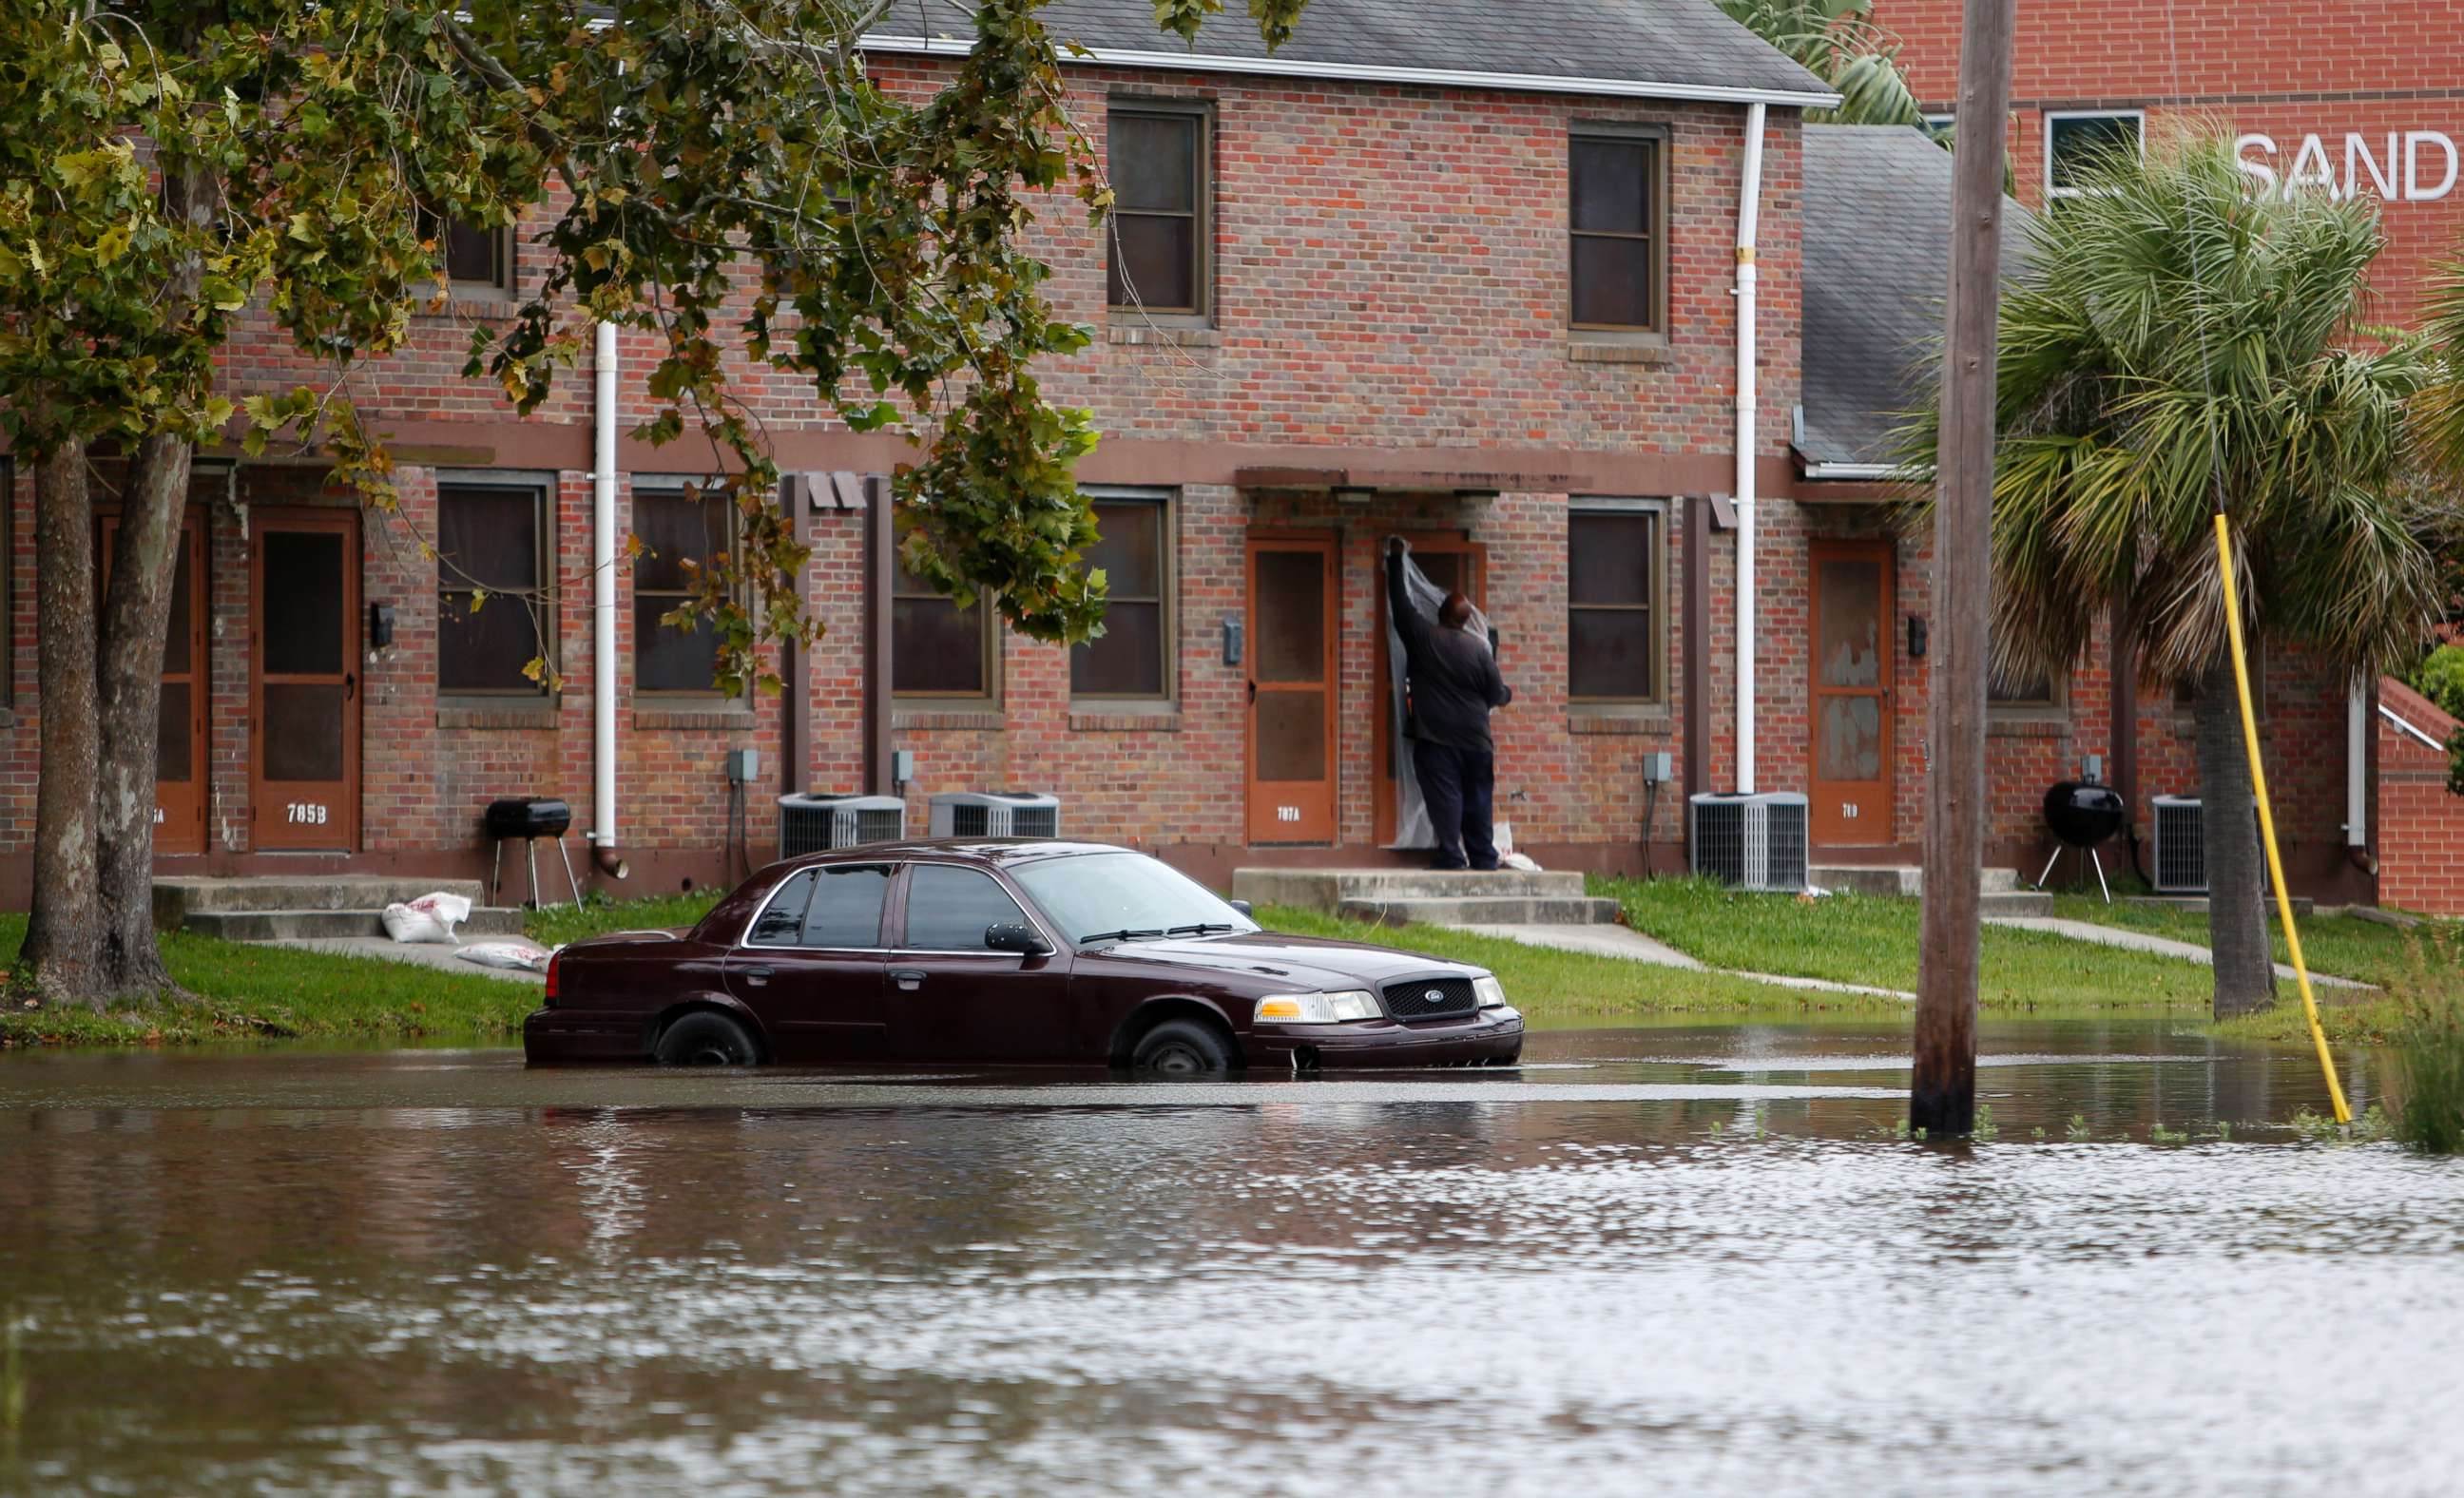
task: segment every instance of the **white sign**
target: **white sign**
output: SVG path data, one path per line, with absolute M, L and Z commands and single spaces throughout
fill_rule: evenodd
M 2339 143 L 2332 145 L 2333 133 L 2308 133 L 2281 147 L 2276 138 L 2256 132 L 2240 135 L 2233 143 L 2238 165 L 2267 191 L 2279 191 L 2286 196 L 2300 188 L 2319 188 L 2341 200 L 2367 191 L 2387 202 L 2431 202 L 2448 198 L 2458 187 L 2459 152 L 2455 140 L 2445 132 L 2416 129 L 2369 133 L 2344 131 Z

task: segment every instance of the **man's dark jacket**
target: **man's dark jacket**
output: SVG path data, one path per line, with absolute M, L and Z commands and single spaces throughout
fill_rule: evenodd
M 1397 630 L 1404 646 L 1412 709 L 1421 741 L 1485 753 L 1493 750 L 1488 725 L 1488 711 L 1510 702 L 1511 694 L 1486 644 L 1468 630 L 1443 627 L 1416 607 L 1405 585 L 1403 556 L 1390 551 L 1387 557 L 1387 593 Z

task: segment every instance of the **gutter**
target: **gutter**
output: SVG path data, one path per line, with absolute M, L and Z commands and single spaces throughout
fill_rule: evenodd
M 629 869 L 617 850 L 616 700 L 616 488 L 619 355 L 616 325 L 603 320 L 596 324 L 594 356 L 593 544 L 593 826 L 587 834 L 595 866 L 611 878 L 625 879 Z
M 1756 721 L 1755 630 L 1757 619 L 1755 524 L 1758 374 L 1756 243 L 1767 104 L 1759 99 L 1748 104 L 1736 248 L 1736 295 L 1737 299 L 1735 504 L 1737 520 L 1736 596 L 1736 790 L 1752 794 L 1756 781 Z
M 2347 848 L 2360 848 L 2368 846 L 2366 783 L 2368 746 L 2368 694 L 2364 677 L 2357 673 L 2348 690 L 2346 742 L 2346 802 L 2345 827 Z
M 1426 87 L 1571 94 L 1816 109 L 1838 106 L 1841 96 L 1823 90 L 1786 90 L 1545 75 L 1503 74 L 1476 70 L 1432 69 L 1395 65 L 1321 62 L 1265 56 L 1250 57 L 1183 52 L 1081 48 L 1063 50 L 1063 63 L 1182 72 L 1210 72 L 1336 81 L 1418 85 Z M 878 34 L 866 37 L 861 45 L 866 52 L 955 56 L 969 55 L 974 43 L 957 37 Z
M 1800 476 L 1806 479 L 1855 482 L 1890 482 L 1902 477 L 1902 470 L 1895 464 L 1861 462 L 1826 462 L 1810 459 L 1806 453 L 1806 435 L 1803 405 L 1792 408 L 1792 448 L 1798 454 Z

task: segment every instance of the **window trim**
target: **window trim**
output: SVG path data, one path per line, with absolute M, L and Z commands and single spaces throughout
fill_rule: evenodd
M 542 653 L 551 674 L 561 675 L 561 597 L 557 585 L 560 495 L 557 474 L 526 471 L 437 469 L 434 473 L 436 540 L 441 540 L 444 496 L 447 490 L 528 491 L 535 498 L 534 518 L 539 528 L 538 586 L 542 596 L 535 627 L 544 642 Z M 470 586 L 449 587 L 440 570 L 433 592 L 438 604 L 435 636 L 437 653 L 436 704 L 440 710 L 491 712 L 534 710 L 550 715 L 556 710 L 561 695 L 551 683 L 542 681 L 535 689 L 485 691 L 445 688 L 442 683 L 442 642 L 446 594 L 473 592 Z M 445 565 L 440 550 L 436 564 Z
M 1180 496 L 1177 489 L 1114 486 L 1082 486 L 1081 492 L 1089 503 L 1154 503 L 1160 511 L 1157 529 L 1159 550 L 1157 593 L 1159 647 L 1161 654 L 1160 694 L 1112 694 L 1082 692 L 1075 686 L 1075 647 L 1071 649 L 1069 700 L 1071 706 L 1101 704 L 1101 711 L 1173 710 L 1178 706 L 1180 609 L 1178 606 Z
M 2049 679 L 2049 694 L 2046 699 L 2035 701 L 1998 698 L 1992 695 L 1992 676 L 1989 672 L 1987 707 L 1990 720 L 2018 722 L 2054 721 L 2067 722 L 2069 718 L 2068 686 L 2070 672 L 2066 669 L 2054 672 Z
M 1651 691 L 1644 696 L 1578 696 L 1573 690 L 1573 624 L 1576 607 L 1632 612 L 1636 605 L 1577 605 L 1573 598 L 1571 565 L 1567 575 L 1565 639 L 1567 646 L 1565 687 L 1567 707 L 1574 713 L 1606 716 L 1667 709 L 1672 695 L 1668 657 L 1671 633 L 1667 588 L 1672 501 L 1664 497 L 1621 497 L 1578 496 L 1568 499 L 1566 544 L 1572 546 L 1573 521 L 1577 515 L 1648 515 L 1654 521 L 1648 560 L 1651 601 L 1640 606 L 1652 617 Z
M 890 615 L 892 706 L 913 711 L 997 711 L 1002 703 L 1002 662 L 1005 638 L 998 610 L 990 606 L 980 591 L 972 606 L 979 614 L 984 683 L 980 692 L 928 692 L 906 687 L 896 670 L 896 604 L 904 597 L 956 602 L 933 589 L 902 592 L 898 583 L 905 570 L 893 553 L 889 568 Z
M 1672 258 L 1668 236 L 1668 190 L 1672 132 L 1664 123 L 1575 119 L 1567 125 L 1565 144 L 1565 325 L 1571 337 L 1583 341 L 1665 343 L 1669 335 L 1669 274 Z M 1646 187 L 1652 197 L 1646 207 L 1647 229 L 1642 235 L 1609 234 L 1599 231 L 1577 231 L 1573 228 L 1573 147 L 1582 140 L 1642 142 L 1653 147 Z M 1650 320 L 1649 324 L 1588 323 L 1575 320 L 1574 247 L 1578 236 L 1647 239 L 1652 276 Z
M 643 685 L 641 668 L 642 632 L 638 608 L 633 608 L 633 640 L 627 657 L 633 698 L 654 704 L 751 704 L 750 682 L 745 691 L 730 696 L 714 684 L 702 689 L 653 688 Z M 644 497 L 682 501 L 687 486 L 699 487 L 705 501 L 711 497 L 708 488 L 717 480 L 711 476 L 683 474 L 636 474 L 629 475 L 627 503 L 628 534 L 639 536 L 639 504 Z M 639 585 L 639 563 L 627 572 L 627 607 L 646 595 Z M 666 589 L 651 589 L 648 597 L 687 599 L 692 595 Z M 751 606 L 738 587 L 737 598 Z M 741 543 L 740 528 L 735 541 Z
M 2043 190 L 2047 202 L 2084 196 L 2087 189 L 2075 187 L 2060 187 L 2056 184 L 2054 144 L 2057 121 L 2085 120 L 2128 119 L 2134 122 L 2139 150 L 2144 160 L 2146 141 L 2146 110 L 2143 107 L 2128 108 L 2045 110 L 2040 117 L 2042 135 Z
M 1193 287 L 1198 304 L 1193 307 L 1158 307 L 1144 302 L 1113 303 L 1111 297 L 1110 275 L 1118 250 L 1116 220 L 1121 210 L 1116 204 L 1104 228 L 1102 252 L 1106 281 L 1106 313 L 1152 321 L 1158 327 L 1202 329 L 1214 327 L 1216 259 L 1216 125 L 1214 102 L 1210 99 L 1132 93 L 1108 95 L 1106 105 L 1105 180 L 1108 187 L 1111 179 L 1111 121 L 1117 115 L 1184 118 L 1195 121 L 1193 205 Z M 1140 209 L 1142 216 L 1172 216 Z
M 892 894 L 904 867 L 893 860 L 881 862 L 816 863 L 791 871 L 767 892 L 744 926 L 736 944 L 737 950 L 764 951 L 800 951 L 829 954 L 883 954 L 892 950 L 887 946 L 807 946 L 801 939 L 789 942 L 756 941 L 752 937 L 762 917 L 786 887 L 806 871 L 816 874 L 815 893 L 819 879 L 840 870 L 878 869 L 886 874 L 882 907 L 876 929 L 876 944 L 890 920 Z M 806 915 L 799 921 L 799 936 L 809 922 L 809 895 Z

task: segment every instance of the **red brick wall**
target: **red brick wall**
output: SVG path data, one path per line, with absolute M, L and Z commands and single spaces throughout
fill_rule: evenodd
M 2446 790 L 2449 756 L 2406 735 L 2381 717 L 2377 723 L 2380 895 L 2386 904 L 2427 914 L 2464 917 L 2464 799 Z M 2457 721 L 2393 678 L 2383 678 L 2379 687 L 2382 703 L 2443 744 L 2457 731 Z
M 2464 0 L 2049 0 L 2017 8 L 2012 152 L 2020 197 L 2037 205 L 2044 187 L 2043 117 L 2050 109 L 2146 108 L 2151 138 L 2170 121 L 2194 120 L 2231 132 L 2271 136 L 2279 178 L 2292 166 L 2306 136 L 2318 134 L 2340 187 L 2350 187 L 2345 136 L 2355 132 L 2387 171 L 2387 134 L 2417 130 L 2439 132 L 2464 152 L 2464 99 L 2455 85 L 2464 69 Z M 2435 200 L 2404 201 L 2405 181 L 2391 171 L 2399 200 L 2385 204 L 2384 224 L 2390 242 L 2374 275 L 2384 319 L 2408 323 L 2420 314 L 2426 278 L 2438 263 L 2455 256 L 2464 228 L 2464 172 Z M 1955 99 L 1962 0 L 1879 0 L 1875 18 L 1903 42 L 1903 58 L 1927 109 L 1949 111 Z M 2425 189 L 2444 176 L 2444 154 L 2425 146 Z M 2363 191 L 2379 196 L 2365 166 L 2358 172 Z M 2269 160 L 2255 144 L 2248 158 Z

